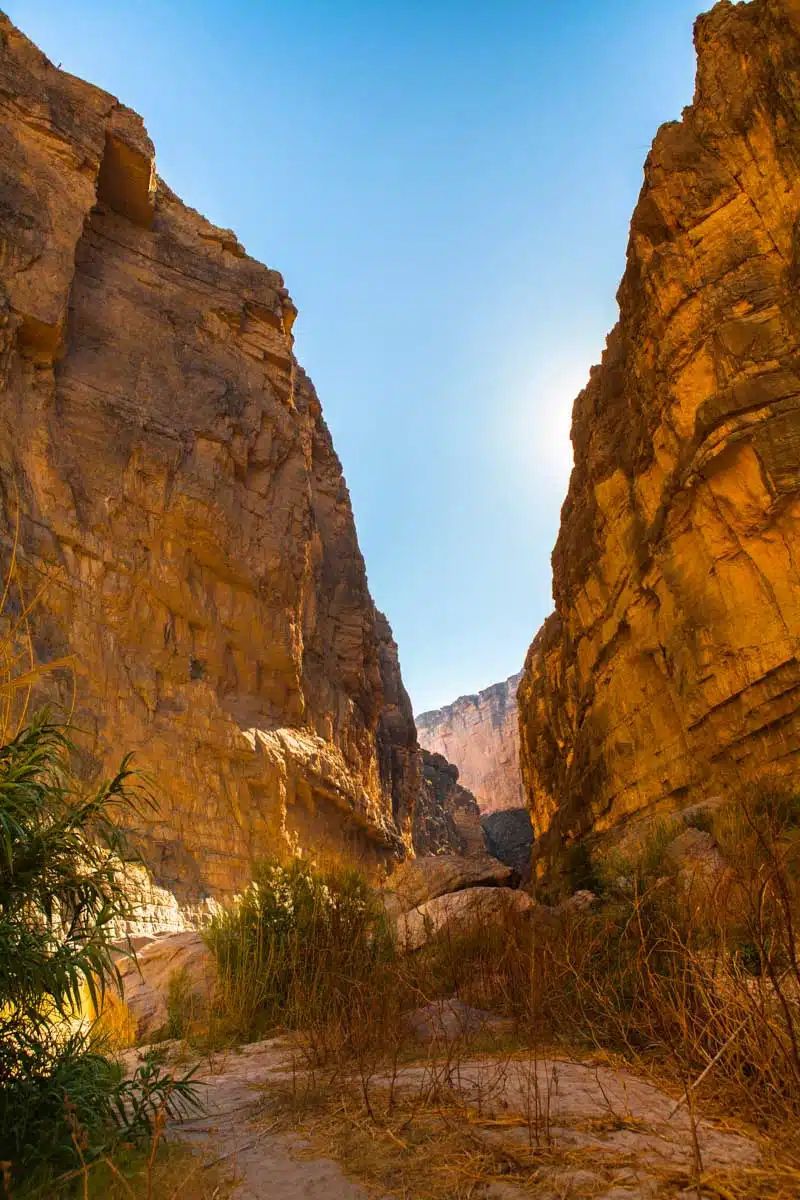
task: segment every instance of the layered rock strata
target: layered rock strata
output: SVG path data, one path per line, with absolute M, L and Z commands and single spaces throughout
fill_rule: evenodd
M 458 765 L 461 783 L 473 793 L 482 813 L 525 806 L 519 763 L 519 724 L 516 695 L 521 674 L 517 674 L 474 695 L 461 697 L 446 707 L 417 715 L 416 722 L 420 744 L 431 753 L 439 754 Z
M 231 231 L 215 227 L 181 202 L 155 174 L 153 148 L 140 118 L 112 96 L 58 70 L 4 18 L 0 17 L 0 479 L 6 564 L 18 515 L 17 580 L 27 600 L 39 595 L 30 620 L 39 658 L 74 657 L 74 727 L 83 733 L 89 769 L 114 767 L 127 750 L 150 776 L 159 811 L 145 816 L 139 829 L 147 860 L 158 882 L 195 896 L 241 889 L 255 857 L 294 850 L 353 850 L 371 860 L 402 856 L 409 848 L 419 768 L 414 726 L 388 626 L 371 601 L 345 481 L 312 385 L 294 358 L 292 328 L 296 311 L 279 274 L 250 259 Z
M 588 830 L 604 830 L 634 812 L 656 807 L 671 809 L 703 798 L 738 778 L 769 769 L 794 778 L 800 773 L 800 256 L 800 8 L 794 0 L 755 0 L 748 4 L 721 3 L 696 23 L 697 79 L 694 100 L 680 121 L 661 127 L 646 162 L 644 184 L 633 218 L 625 273 L 618 294 L 620 319 L 573 412 L 574 467 L 553 558 L 554 612 L 531 647 L 519 691 L 522 769 L 536 831 L 549 849 Z

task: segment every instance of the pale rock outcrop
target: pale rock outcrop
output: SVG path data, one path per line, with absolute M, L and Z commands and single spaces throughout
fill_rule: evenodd
M 124 1014 L 129 1023 L 129 1033 L 137 1044 L 147 1043 L 168 1035 L 169 1002 L 171 986 L 175 995 L 180 994 L 184 1019 L 201 1019 L 207 1016 L 213 1002 L 216 983 L 216 971 L 212 955 L 198 932 L 187 931 L 162 935 L 153 939 L 139 939 L 133 943 L 137 956 L 123 956 L 117 964 L 122 984 L 121 997 L 110 986 L 106 996 L 106 1017 L 113 1019 L 112 1008 L 124 1003 Z
M 537 907 L 536 902 L 525 892 L 504 887 L 477 886 L 438 896 L 397 917 L 396 924 L 399 944 L 407 953 L 419 949 L 437 934 L 445 930 L 457 931 L 470 927 L 479 927 L 484 930 L 521 915 L 533 912 Z
M 626 270 L 618 294 L 620 320 L 573 411 L 574 467 L 552 562 L 555 611 L 530 648 L 519 692 L 522 770 L 542 856 L 590 830 L 602 832 L 640 811 L 674 810 L 724 790 L 730 780 L 768 770 L 797 779 L 800 770 L 800 319 L 800 9 L 795 0 L 755 0 L 748 4 L 719 3 L 695 28 L 698 68 L 694 101 L 681 120 L 661 127 L 646 162 L 644 185 L 633 217 Z
M 418 715 L 416 721 L 420 745 L 432 753 L 439 754 L 458 766 L 461 784 L 475 795 L 481 814 L 525 805 L 519 765 L 519 725 L 516 694 L 521 675 L 517 674 L 474 695 L 464 696 L 445 707 Z
M 249 258 L 235 236 L 186 207 L 155 174 L 153 147 L 140 118 L 112 96 L 56 69 L 5 17 L 0 16 L 0 511 L 6 562 L 19 509 L 18 580 L 28 601 L 44 587 L 30 620 L 39 659 L 74 655 L 74 727 L 84 732 L 87 770 L 114 768 L 126 750 L 150 776 L 159 811 L 141 818 L 138 839 L 157 882 L 187 897 L 231 894 L 247 884 L 252 860 L 266 854 L 354 849 L 365 863 L 407 854 L 419 771 L 415 732 L 388 626 L 371 601 L 346 486 L 314 389 L 293 355 L 294 306 L 278 274 Z M 72 680 L 61 672 L 61 696 L 70 705 Z
M 384 895 L 384 902 L 391 915 L 410 910 L 425 902 L 446 894 L 477 887 L 506 887 L 513 876 L 510 868 L 487 855 L 467 857 L 452 854 L 446 855 L 423 856 L 401 863 L 389 877 Z

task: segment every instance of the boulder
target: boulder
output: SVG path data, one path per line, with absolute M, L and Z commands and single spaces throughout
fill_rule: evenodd
M 410 911 L 399 916 L 396 923 L 399 944 L 405 951 L 413 951 L 420 948 L 435 935 L 445 930 L 463 931 L 471 926 L 486 926 L 523 914 L 531 913 L 539 906 L 526 892 L 499 887 L 471 887 L 464 890 L 442 895 L 421 904 Z
M 706 905 L 731 879 L 730 868 L 711 833 L 690 827 L 686 829 L 671 842 L 666 851 L 666 859 L 676 867 L 680 884 L 685 894 L 700 906 Z
M 118 963 L 123 985 L 123 1000 L 129 1019 L 130 1034 L 137 1043 L 156 1041 L 166 1031 L 169 1016 L 168 1003 L 171 981 L 180 978 L 180 992 L 183 1015 L 195 1018 L 208 1011 L 213 995 L 216 977 L 213 957 L 201 935 L 194 931 L 157 936 L 136 950 L 136 958 L 124 957 Z M 109 992 L 107 1004 L 110 1008 L 120 1005 L 119 999 Z
M 513 1021 L 484 1010 L 472 1007 L 455 998 L 438 1000 L 407 1013 L 405 1017 L 405 1024 L 414 1037 L 421 1041 L 438 1041 L 447 1042 L 484 1033 L 503 1034 L 513 1031 Z
M 513 873 L 509 867 L 488 855 L 465 857 L 458 855 L 432 855 L 407 861 L 396 868 L 388 880 L 384 901 L 391 917 L 407 912 L 426 902 L 448 893 L 458 892 L 466 888 L 503 886 L 509 883 Z

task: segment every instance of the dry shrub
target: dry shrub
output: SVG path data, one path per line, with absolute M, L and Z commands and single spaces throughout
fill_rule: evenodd
M 711 860 L 680 860 L 670 850 L 683 824 L 657 825 L 633 857 L 616 857 L 590 864 L 604 891 L 592 908 L 541 906 L 522 914 L 511 904 L 491 921 L 442 929 L 421 951 L 404 955 L 392 941 L 380 908 L 373 907 L 365 881 L 312 872 L 307 866 L 284 868 L 306 899 L 294 903 L 289 924 L 275 923 L 276 894 L 268 896 L 265 876 L 253 894 L 218 922 L 211 938 L 223 978 L 222 1001 L 251 1034 L 277 1024 L 302 1031 L 306 1070 L 324 1068 L 329 1083 L 355 1078 L 365 1114 L 371 1119 L 376 1086 L 397 1076 L 400 1063 L 425 1054 L 443 1064 L 445 1077 L 468 1053 L 540 1048 L 608 1052 L 675 1084 L 691 1107 L 696 1098 L 768 1130 L 791 1129 L 800 1114 L 800 977 L 795 943 L 800 907 L 800 802 L 764 784 L 743 789 L 704 824 L 716 851 Z M 457 1039 L 444 1037 L 422 1049 L 409 1024 L 409 1012 L 446 997 L 509 1019 L 513 1033 L 487 1041 L 485 1030 L 465 1028 Z M 342 905 L 329 908 L 321 883 Z
M 678 1082 L 689 1101 L 700 1095 L 766 1129 L 792 1125 L 800 1114 L 800 969 L 796 944 L 800 917 L 800 799 L 764 781 L 743 788 L 702 823 L 708 844 L 703 855 L 682 859 L 670 851 L 685 826 L 674 821 L 656 823 L 633 857 L 616 856 L 590 865 L 603 893 L 590 909 L 568 905 L 520 914 L 511 906 L 492 923 L 443 931 L 401 968 L 408 984 L 406 994 L 421 997 L 450 996 L 513 1019 L 517 1046 L 568 1045 L 570 1050 L 604 1050 Z
M 545 1017 L 553 1031 L 566 1022 L 591 1044 L 615 1050 L 636 1061 L 670 1067 L 688 1091 L 711 1077 L 717 1098 L 723 1085 L 728 1106 L 765 1126 L 795 1120 L 800 1112 L 800 974 L 797 955 L 797 930 L 800 917 L 800 800 L 766 782 L 745 787 L 709 819 L 713 853 L 684 861 L 670 857 L 669 848 L 680 830 L 673 825 L 667 837 L 659 824 L 634 859 L 613 858 L 603 865 L 607 890 L 593 913 L 566 916 L 543 958 Z

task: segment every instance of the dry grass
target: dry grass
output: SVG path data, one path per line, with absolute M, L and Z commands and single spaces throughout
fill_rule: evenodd
M 480 1106 L 466 1104 L 456 1088 L 429 1087 L 438 1074 L 432 1065 L 431 1077 L 421 1086 L 401 1093 L 384 1084 L 373 1089 L 371 1115 L 366 1112 L 358 1083 L 316 1076 L 293 1087 L 270 1088 L 268 1104 L 271 1126 L 300 1132 L 306 1144 L 300 1155 L 311 1159 L 326 1156 L 339 1162 L 347 1174 L 367 1185 L 375 1194 L 423 1200 L 477 1200 L 491 1184 L 508 1184 L 526 1194 L 577 1200 L 602 1194 L 614 1186 L 633 1186 L 641 1179 L 648 1127 L 624 1115 L 568 1120 L 560 1117 L 557 1130 L 531 1110 L 490 1115 Z M 683 1194 L 719 1200 L 797 1200 L 800 1173 L 789 1161 L 767 1151 L 759 1167 L 702 1171 L 646 1161 L 646 1177 L 668 1196 Z M 622 1127 L 643 1134 L 642 1153 L 603 1147 L 604 1134 Z M 562 1139 L 565 1133 L 586 1134 L 586 1146 L 566 1145 Z M 506 1065 L 499 1059 L 495 1084 L 501 1093 Z
M 270 1109 L 282 1115 L 284 1126 L 301 1132 L 309 1144 L 303 1154 L 311 1158 L 325 1155 L 338 1161 L 348 1173 L 377 1191 L 418 1200 L 458 1200 L 480 1194 L 478 1187 L 501 1181 L 529 1191 L 546 1183 L 550 1189 L 556 1178 L 591 1168 L 597 1174 L 597 1154 L 560 1148 L 542 1138 L 539 1145 L 531 1142 L 528 1119 L 519 1113 L 492 1118 L 463 1103 L 454 1089 L 422 1087 L 412 1095 L 395 1096 L 389 1086 L 375 1087 L 372 1117 L 367 1114 L 357 1085 L 327 1085 L 316 1079 L 312 1088 L 286 1089 L 281 1096 L 272 1095 Z M 624 1157 L 609 1155 L 599 1177 L 609 1184 L 629 1164 Z
M 422 1200 L 477 1195 L 484 1183 L 505 1180 L 531 1193 L 564 1186 L 563 1195 L 588 1195 L 637 1164 L 619 1156 L 598 1160 L 597 1149 L 565 1151 L 550 1139 L 545 1096 L 531 1097 L 527 1112 L 490 1120 L 450 1086 L 466 1059 L 487 1048 L 501 1065 L 523 1047 L 530 1056 L 592 1054 L 646 1077 L 668 1091 L 688 1113 L 693 1143 L 701 1116 L 721 1116 L 758 1139 L 763 1151 L 759 1168 L 707 1171 L 697 1148 L 691 1170 L 663 1174 L 663 1187 L 731 1200 L 787 1200 L 800 1194 L 800 976 L 795 948 L 800 902 L 800 804 L 766 785 L 744 790 L 714 817 L 713 834 L 725 868 L 717 873 L 671 861 L 667 850 L 676 833 L 656 829 L 635 858 L 594 864 L 605 880 L 604 896 L 591 911 L 577 910 L 521 916 L 511 909 L 493 925 L 442 931 L 418 954 L 383 953 L 379 969 L 330 956 L 339 977 L 331 1004 L 331 979 L 306 973 L 303 994 L 292 991 L 296 1027 L 300 1028 L 302 1094 L 296 1089 L 283 1111 L 310 1137 L 314 1153 L 328 1153 L 372 1186 Z M 394 1085 L 422 1051 L 407 1022 L 408 1012 L 445 996 L 508 1018 L 504 1042 L 483 1030 L 434 1041 L 426 1052 L 428 1090 L 411 1098 Z M 570 1184 L 570 1171 L 599 1172 L 601 1183 Z
M 223 1200 L 231 1193 L 232 1185 L 221 1165 L 207 1166 L 203 1157 L 185 1147 L 160 1141 L 155 1146 L 142 1150 L 123 1150 L 112 1158 L 100 1159 L 79 1170 L 68 1179 L 48 1184 L 45 1194 L 49 1200 L 77 1196 L 92 1200 L 208 1200 Z

